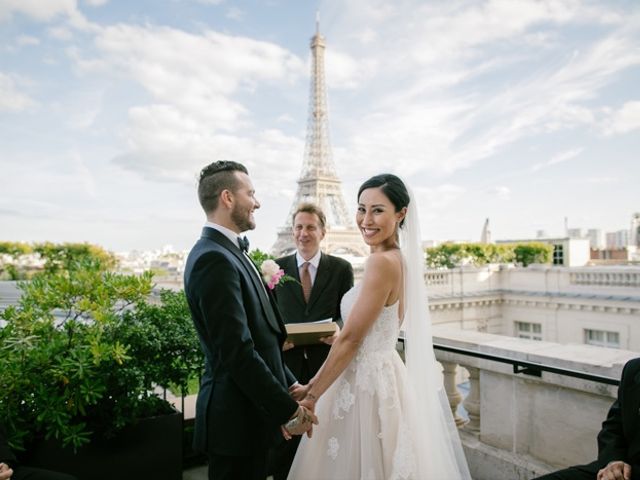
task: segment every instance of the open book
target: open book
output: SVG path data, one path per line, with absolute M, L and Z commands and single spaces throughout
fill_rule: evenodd
M 290 323 L 285 325 L 288 334 L 287 341 L 292 343 L 297 346 L 317 344 L 321 343 L 319 339 L 323 337 L 331 336 L 337 331 L 337 324 L 329 319 L 320 321 L 307 323 Z

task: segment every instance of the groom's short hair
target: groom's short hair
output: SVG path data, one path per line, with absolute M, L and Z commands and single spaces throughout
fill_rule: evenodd
M 248 175 L 248 171 L 245 166 L 237 162 L 225 160 L 221 160 L 212 163 L 203 168 L 200 173 L 198 185 L 198 195 L 199 201 L 206 214 L 217 210 L 219 197 L 222 191 L 227 190 L 235 192 L 238 185 L 238 180 L 234 172 L 241 172 Z

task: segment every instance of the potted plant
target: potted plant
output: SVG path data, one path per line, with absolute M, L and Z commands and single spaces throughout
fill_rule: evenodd
M 0 316 L 0 417 L 9 434 L 10 444 L 32 464 L 73 473 L 81 479 L 117 478 L 181 478 L 182 417 L 156 391 L 170 384 L 185 385 L 202 365 L 197 339 L 193 331 L 182 293 L 163 292 L 157 305 L 148 303 L 153 286 L 151 273 L 135 276 L 112 273 L 103 258 L 86 255 L 76 260 L 68 259 L 34 276 L 30 282 L 21 283 L 22 296 L 18 307 L 8 307 Z

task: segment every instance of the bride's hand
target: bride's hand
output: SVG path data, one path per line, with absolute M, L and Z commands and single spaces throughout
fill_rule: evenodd
M 307 390 L 305 398 L 301 401 L 298 403 L 302 406 L 303 406 L 312 412 L 315 412 L 315 408 L 317 400 L 316 396 L 312 394 Z
M 310 385 L 303 385 L 296 383 L 289 388 L 289 392 L 292 398 L 297 401 L 304 399 L 307 394 Z

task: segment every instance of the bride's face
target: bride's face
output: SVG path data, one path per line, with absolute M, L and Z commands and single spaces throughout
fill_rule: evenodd
M 406 207 L 397 213 L 394 205 L 383 192 L 380 188 L 371 188 L 362 191 L 359 200 L 356 218 L 356 222 L 360 230 L 364 240 L 373 250 L 378 248 L 385 249 L 392 248 L 397 246 L 397 229 L 400 221 L 404 218 L 406 211 Z

